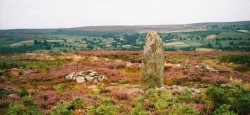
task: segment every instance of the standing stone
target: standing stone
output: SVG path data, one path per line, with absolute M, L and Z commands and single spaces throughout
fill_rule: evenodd
M 144 50 L 142 59 L 141 74 L 141 85 L 143 89 L 161 87 L 163 84 L 164 66 L 164 49 L 162 40 L 157 33 L 158 32 L 149 32 L 147 35 L 146 39 L 146 43 L 144 47 Z

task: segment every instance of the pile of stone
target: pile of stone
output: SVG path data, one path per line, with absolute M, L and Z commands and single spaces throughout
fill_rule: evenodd
M 95 71 L 91 70 L 83 70 L 85 71 L 81 71 L 77 73 L 78 72 L 74 72 L 66 76 L 66 79 L 70 79 L 78 81 L 77 82 L 77 83 L 92 82 L 96 83 L 101 82 L 107 79 L 108 78 L 103 75 L 101 75 Z

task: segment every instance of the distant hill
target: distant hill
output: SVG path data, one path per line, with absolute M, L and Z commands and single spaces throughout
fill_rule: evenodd
M 92 26 L 69 28 L 47 29 L 20 29 L 4 30 L 0 30 L 0 52 L 6 53 L 19 52 L 48 52 L 52 51 L 69 52 L 83 50 L 143 50 L 145 43 L 146 33 L 150 31 L 157 31 L 164 42 L 164 47 L 166 51 L 212 51 L 216 50 L 227 51 L 250 51 L 250 21 L 241 21 L 239 22 L 213 22 L 199 23 L 187 24 L 165 25 L 149 25 L 127 26 Z
M 0 30 L 0 35 L 19 34 L 44 34 L 48 33 L 69 32 L 74 32 L 74 31 L 78 32 L 82 31 L 87 32 L 113 32 L 132 33 L 143 33 L 154 30 L 155 31 L 166 33 L 173 32 L 180 32 L 191 31 L 206 30 L 208 25 L 226 26 L 229 25 L 242 26 L 242 25 L 246 26 L 250 26 L 250 21 L 241 21 L 237 22 L 212 22 L 200 23 L 186 24 L 166 25 L 146 25 L 126 26 L 90 26 L 82 27 L 68 28 L 48 29 L 16 29 L 4 30 Z
M 129 26 L 90 26 L 84 27 L 68 28 L 65 30 L 86 31 L 101 31 L 99 32 L 112 31 L 110 32 L 114 31 L 129 32 L 147 32 L 152 30 L 160 32 L 164 32 L 181 31 L 187 31 L 198 30 L 202 30 L 207 29 L 207 25 L 216 25 L 220 26 L 235 25 L 237 26 L 248 25 L 250 26 L 250 21 L 240 21 L 238 22 L 211 22 L 201 23 L 185 24 L 167 25 L 147 25 Z

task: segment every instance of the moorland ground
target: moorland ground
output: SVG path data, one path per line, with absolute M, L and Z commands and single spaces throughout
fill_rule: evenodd
M 94 114 L 106 115 L 115 114 L 176 114 L 220 114 L 224 113 L 231 114 L 248 114 L 250 111 L 249 107 L 250 103 L 250 66 L 250 54 L 246 52 L 222 52 L 218 51 L 208 52 L 165 52 L 164 87 L 154 89 L 142 90 L 140 87 L 140 67 L 142 55 L 142 51 L 129 51 L 100 50 L 96 51 L 85 51 L 62 53 L 58 52 L 40 53 L 5 54 L 0 56 L 1 60 L 0 62 L 1 74 L 0 85 L 1 97 L 0 104 L 1 114 Z M 107 79 L 100 82 L 87 81 L 80 83 L 73 79 L 66 79 L 66 76 L 74 72 L 79 72 L 85 70 L 92 70 L 101 75 L 105 75 Z

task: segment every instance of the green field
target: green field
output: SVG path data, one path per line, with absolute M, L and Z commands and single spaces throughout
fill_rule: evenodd
M 134 26 L 128 27 L 124 26 L 114 27 L 86 27 L 86 31 L 84 28 L 68 29 L 57 29 L 51 30 L 47 32 L 43 32 L 44 30 L 39 33 L 39 30 L 16 30 L 0 31 L 0 52 L 4 53 L 13 52 L 47 52 L 54 51 L 69 52 L 83 50 L 143 50 L 145 42 L 147 31 L 152 30 L 157 30 L 165 45 L 165 49 L 169 51 L 175 51 L 179 50 L 190 51 L 196 51 L 196 48 L 207 48 L 216 50 L 229 51 L 233 50 L 246 51 L 250 51 L 250 23 L 245 22 L 241 22 L 235 23 L 215 23 L 211 26 L 212 23 L 207 23 L 199 24 L 199 26 L 190 24 L 188 29 L 182 28 L 181 27 L 177 28 L 173 26 L 169 26 L 174 28 L 169 29 L 168 26 L 149 26 L 146 28 L 142 26 Z

